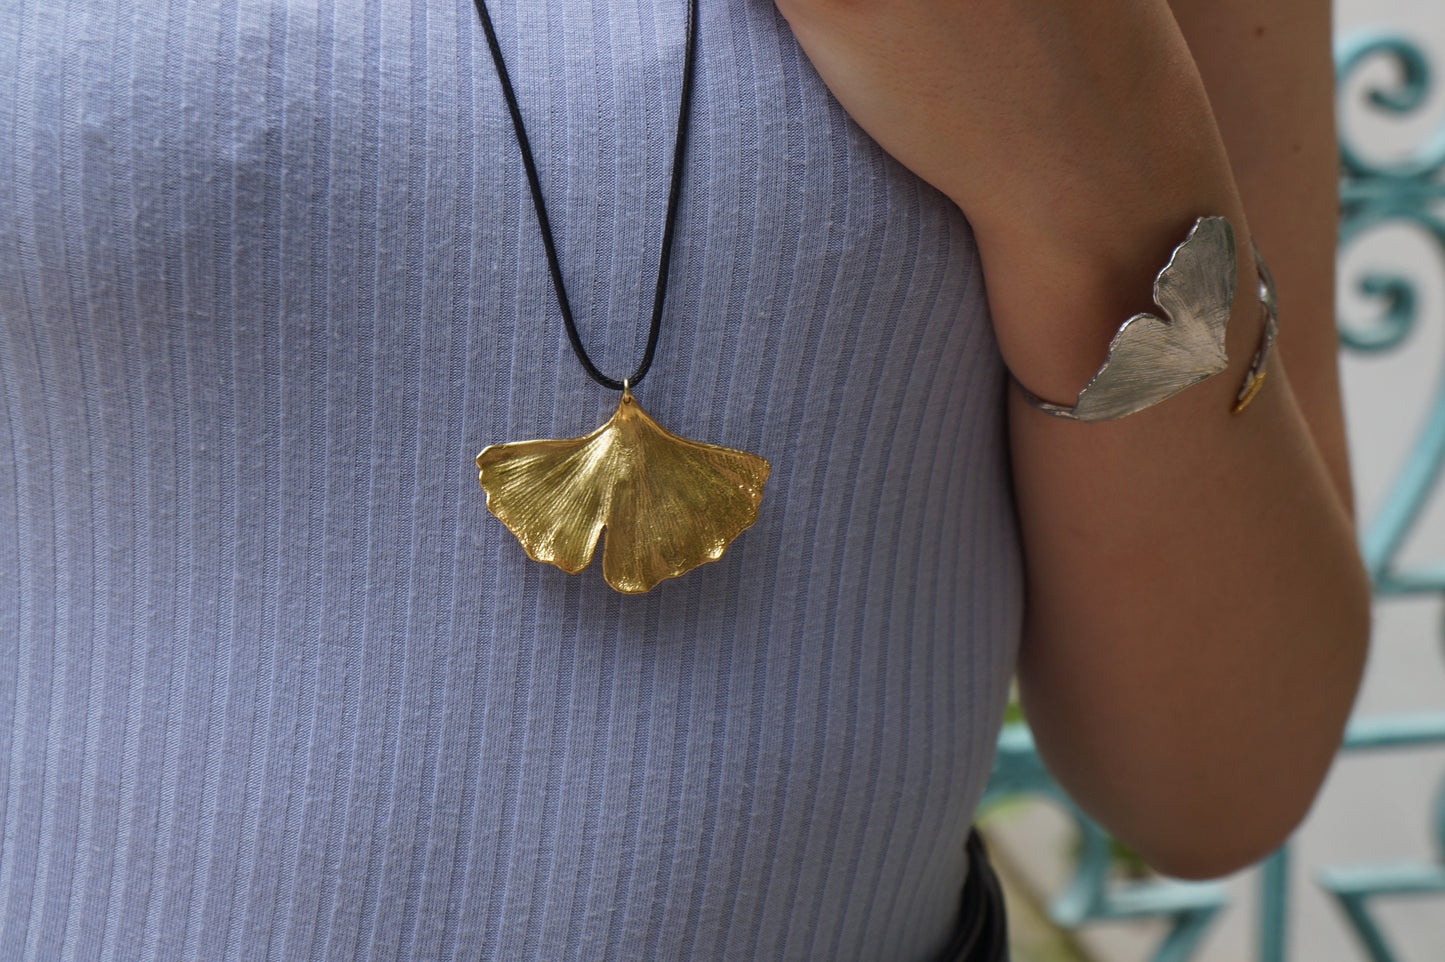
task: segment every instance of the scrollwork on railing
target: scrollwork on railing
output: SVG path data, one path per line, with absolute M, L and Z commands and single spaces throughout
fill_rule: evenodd
M 1343 40 L 1337 52 L 1337 89 L 1340 100 L 1341 207 L 1340 248 L 1345 251 L 1365 241 L 1366 235 L 1385 225 L 1408 225 L 1418 229 L 1440 253 L 1445 254 L 1445 223 L 1439 203 L 1445 196 L 1445 122 L 1422 139 L 1422 144 L 1401 160 L 1372 160 L 1357 139 L 1353 112 L 1344 100 L 1362 84 L 1355 77 L 1365 67 L 1382 61 L 1394 67 L 1394 84 L 1373 80 L 1364 82 L 1362 108 L 1402 119 L 1429 107 L 1434 79 L 1428 58 L 1420 45 L 1398 34 L 1370 31 Z M 1445 457 L 1445 383 L 1442 379 L 1423 430 L 1390 487 L 1383 506 L 1362 537 L 1362 549 L 1378 592 L 1445 591 L 1445 567 L 1435 566 L 1408 572 L 1396 570 L 1395 556 L 1437 482 Z M 1400 346 L 1417 324 L 1420 300 L 1417 282 L 1406 274 L 1376 268 L 1365 273 L 1354 282 L 1361 295 L 1382 307 L 1376 316 L 1365 323 L 1342 317 L 1339 326 L 1343 344 L 1356 351 L 1380 351 Z
M 1364 89 L 1364 106 L 1401 119 L 1427 108 L 1434 78 L 1427 57 L 1417 44 L 1399 35 L 1371 31 L 1344 40 L 1337 53 L 1337 88 L 1340 97 L 1341 219 L 1339 244 L 1344 251 L 1369 231 L 1385 223 L 1413 222 L 1445 249 L 1445 226 L 1431 204 L 1445 194 L 1438 175 L 1445 163 L 1445 125 L 1403 161 L 1371 161 L 1359 142 L 1344 99 L 1356 84 L 1354 77 L 1363 67 L 1381 61 L 1394 64 L 1398 76 L 1394 86 L 1373 82 Z M 1381 313 L 1366 327 L 1341 317 L 1340 330 L 1343 343 L 1354 350 L 1383 350 L 1399 346 L 1415 324 L 1418 301 L 1415 284 L 1409 277 L 1376 270 L 1360 277 L 1357 287 L 1364 296 L 1384 305 Z
M 1347 249 L 1373 228 L 1388 222 L 1413 222 L 1445 249 L 1445 227 L 1431 203 L 1445 194 L 1438 175 L 1445 164 L 1445 126 L 1426 139 L 1424 145 L 1401 161 L 1371 161 L 1348 120 L 1352 113 L 1342 101 L 1340 107 L 1341 209 L 1340 248 Z M 1344 40 L 1337 53 L 1337 87 L 1341 100 L 1354 88 L 1356 72 L 1380 60 L 1394 65 L 1398 77 L 1393 86 L 1372 82 L 1364 89 L 1364 106 L 1403 119 L 1428 107 L 1433 79 L 1428 59 L 1419 45 L 1400 35 L 1371 31 Z M 1357 287 L 1363 295 L 1384 305 L 1382 312 L 1366 327 L 1342 318 L 1340 328 L 1343 344 L 1357 350 L 1383 350 L 1398 346 L 1414 326 L 1418 301 L 1414 282 L 1406 276 L 1376 271 L 1361 276 Z
M 1425 109 L 1430 99 L 1433 75 L 1428 56 L 1419 44 L 1404 35 L 1370 30 L 1344 39 L 1336 49 L 1336 88 L 1342 95 L 1349 90 L 1354 75 L 1361 66 L 1379 60 L 1393 62 L 1399 74 L 1398 83 L 1392 87 L 1375 84 L 1368 89 L 1365 99 L 1369 107 L 1387 114 L 1403 116 Z M 1426 139 L 1421 147 L 1403 161 L 1380 163 L 1370 161 L 1353 138 L 1347 124 L 1342 124 L 1340 132 L 1340 157 L 1343 178 L 1381 187 L 1387 193 L 1397 193 L 1392 186 L 1434 179 L 1445 162 L 1445 127 Z

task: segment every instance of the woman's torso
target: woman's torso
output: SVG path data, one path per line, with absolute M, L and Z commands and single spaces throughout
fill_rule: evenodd
M 924 959 L 947 940 L 964 875 L 963 841 L 987 771 L 1013 661 L 1021 602 L 1020 564 L 1006 471 L 1002 378 L 970 230 L 958 210 L 883 155 L 833 103 L 768 2 L 703 3 L 691 145 L 659 355 L 637 397 L 662 424 L 690 437 L 759 452 L 774 464 L 757 521 L 719 560 L 637 598 L 614 594 L 594 567 L 575 577 L 531 561 L 487 510 L 471 458 L 488 443 L 589 432 L 617 401 L 584 376 L 563 336 L 513 135 L 471 3 L 248 0 L 239 4 L 0 0 L 0 212 L 0 573 L 0 957 L 7 959 Z M 530 130 L 583 339 L 605 372 L 625 374 L 641 352 L 652 293 L 682 53 L 683 3 L 494 0 L 492 8 Z

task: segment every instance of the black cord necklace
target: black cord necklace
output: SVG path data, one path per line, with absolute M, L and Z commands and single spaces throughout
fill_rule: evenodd
M 587 374 L 604 387 L 622 392 L 615 415 L 591 434 L 575 438 L 515 442 L 488 446 L 476 458 L 488 508 L 514 533 L 530 557 L 575 573 L 587 566 L 604 527 L 603 574 L 612 588 L 630 593 L 647 591 L 658 582 L 720 557 L 730 542 L 755 521 L 770 464 L 752 453 L 694 441 L 668 432 L 643 411 L 631 392 L 650 369 L 659 337 L 687 143 L 695 67 L 698 0 L 688 0 L 682 88 L 653 309 L 643 358 L 633 375 L 620 381 L 602 374 L 585 351 L 569 304 L 537 170 L 517 100 L 485 1 L 475 0 L 521 153 L 554 289 L 571 346 Z
M 626 380 L 617 380 L 602 373 L 589 357 L 581 340 L 567 295 L 538 173 L 516 96 L 485 1 L 475 0 L 500 81 L 527 177 L 553 285 L 571 346 L 586 372 L 599 384 L 613 390 L 639 385 L 651 366 L 660 332 L 668 279 L 670 256 L 682 183 L 690 120 L 696 47 L 697 0 L 689 0 L 686 23 L 684 65 L 669 188 L 651 320 L 643 358 L 634 373 Z

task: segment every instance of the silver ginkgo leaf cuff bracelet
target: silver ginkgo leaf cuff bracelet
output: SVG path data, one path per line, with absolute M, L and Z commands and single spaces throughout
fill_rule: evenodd
M 1228 368 L 1225 339 L 1236 287 L 1237 263 L 1233 229 L 1225 216 L 1198 217 L 1184 241 L 1177 246 L 1153 283 L 1154 299 L 1168 320 L 1143 312 L 1126 319 L 1111 340 L 1106 360 L 1080 391 L 1072 407 L 1048 402 L 1018 384 L 1028 403 L 1054 416 L 1089 422 L 1119 419 L 1150 407 Z M 1251 401 L 1262 385 L 1278 326 L 1275 288 L 1267 267 L 1256 246 L 1254 252 L 1259 278 L 1259 297 L 1265 316 L 1264 332 L 1232 409 L 1237 414 Z

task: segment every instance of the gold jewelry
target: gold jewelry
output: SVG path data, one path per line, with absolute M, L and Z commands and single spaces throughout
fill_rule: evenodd
M 693 441 L 668 432 L 644 411 L 625 386 L 615 414 L 603 425 L 584 437 L 527 441 L 488 446 L 476 458 L 488 508 L 516 535 L 530 557 L 575 573 L 587 567 L 604 526 L 603 576 L 614 589 L 628 593 L 645 592 L 662 580 L 721 557 L 729 542 L 755 521 L 770 464 L 763 458 L 743 451 Z
M 603 576 L 619 592 L 639 593 L 721 555 L 732 540 L 755 521 L 770 463 L 754 454 L 690 440 L 666 431 L 643 410 L 630 391 L 649 370 L 658 340 L 683 171 L 696 55 L 697 0 L 689 0 L 682 85 L 672 169 L 650 329 L 642 361 L 631 377 L 616 381 L 600 372 L 584 350 L 569 304 L 535 164 L 515 95 L 484 0 L 476 0 L 523 160 L 553 284 L 570 343 L 585 371 L 599 384 L 622 392 L 615 414 L 603 426 L 582 437 L 525 441 L 487 446 L 475 459 L 489 510 L 513 532 L 529 556 L 575 574 L 587 566 L 604 527 Z

